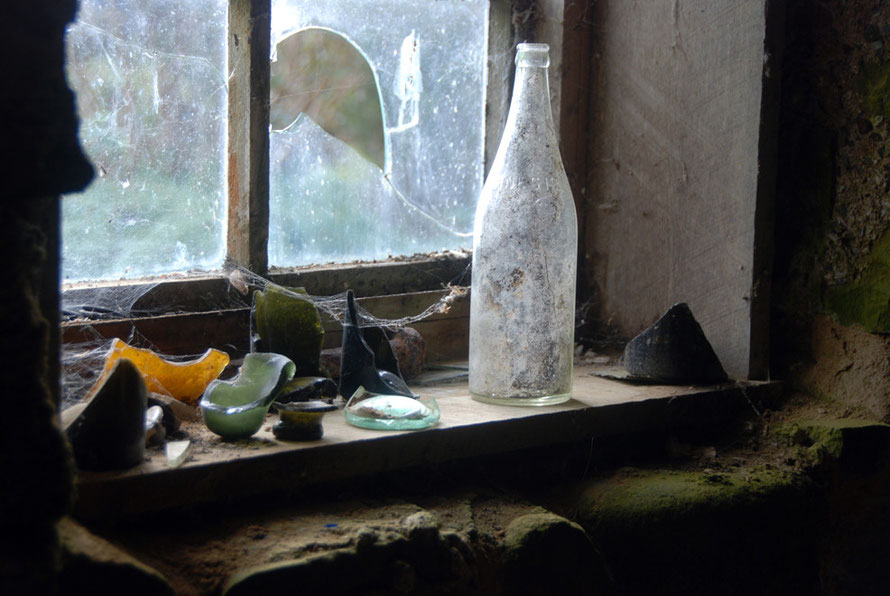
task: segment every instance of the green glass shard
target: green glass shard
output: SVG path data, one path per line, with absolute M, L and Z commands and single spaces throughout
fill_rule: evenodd
M 237 376 L 231 380 L 216 380 L 209 385 L 199 404 L 201 408 L 204 420 L 210 430 L 226 439 L 247 438 L 254 434 L 261 426 L 270 406 L 285 384 L 294 376 L 295 366 L 291 360 L 280 354 L 268 353 L 250 353 L 245 356 L 244 362 Z

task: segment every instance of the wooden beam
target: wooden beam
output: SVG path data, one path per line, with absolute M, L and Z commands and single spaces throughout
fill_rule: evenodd
M 488 63 L 486 98 L 485 133 L 485 172 L 486 176 L 495 157 L 506 121 L 511 97 L 513 70 L 513 52 L 514 40 L 512 20 L 512 8 L 513 0 L 491 0 L 489 7 Z
M 560 150 L 575 202 L 579 228 L 578 249 L 578 288 L 583 290 L 589 265 L 586 261 L 585 236 L 589 214 L 587 209 L 588 149 L 590 142 L 589 111 L 591 91 L 590 81 L 591 73 L 592 23 L 591 19 L 592 7 L 588 0 L 565 0 L 561 23 L 562 27 L 560 117 L 559 124 Z M 583 301 L 585 296 L 579 294 L 578 301 Z
M 249 308 L 243 307 L 198 313 L 185 313 L 115 320 L 68 323 L 62 323 L 62 341 L 69 344 L 116 338 L 128 341 L 134 337 L 142 347 L 150 346 L 164 354 L 173 355 L 198 355 L 210 348 L 220 349 L 238 358 L 249 350 Z M 466 359 L 469 329 L 469 299 L 465 296 L 455 300 L 448 313 L 436 314 L 410 325 L 424 337 L 427 364 Z M 443 295 L 443 290 L 358 299 L 359 304 L 377 318 L 395 319 L 421 313 Z M 341 344 L 342 332 L 341 324 L 323 315 L 326 348 L 337 347 Z
M 123 472 L 82 472 L 78 475 L 76 515 L 82 519 L 110 519 L 154 511 L 236 499 L 283 490 L 298 493 L 311 486 L 390 471 L 524 449 L 583 441 L 633 432 L 675 432 L 689 428 L 718 426 L 716 420 L 735 420 L 742 412 L 750 412 L 751 400 L 769 399 L 779 386 L 770 383 L 705 387 L 633 386 L 592 376 L 590 366 L 576 368 L 574 399 L 564 404 L 542 408 L 498 406 L 471 401 L 465 382 L 420 389 L 437 400 L 442 416 L 436 427 L 420 431 L 375 431 L 349 426 L 341 411 L 329 413 L 324 420 L 324 438 L 315 442 L 292 443 L 276 441 L 270 429 L 275 420 L 274 414 L 252 439 L 227 444 L 208 432 L 199 421 L 186 428 L 200 444 L 182 468 L 168 469 L 161 450 L 148 450 L 144 463 Z
M 228 31 L 228 121 L 227 174 L 228 204 L 227 259 L 261 274 L 266 272 L 268 264 L 267 249 L 269 214 L 269 120 L 271 12 L 270 0 L 230 0 Z
M 313 296 L 330 296 L 352 288 L 357 297 L 377 296 L 439 290 L 450 284 L 469 286 L 471 261 L 469 253 L 451 253 L 432 257 L 407 258 L 396 261 L 274 269 L 267 277 L 276 284 L 292 287 L 303 287 Z M 164 278 L 84 284 L 66 289 L 63 294 L 64 303 L 71 305 L 107 304 L 103 295 L 121 290 L 132 297 L 133 303 L 120 306 L 147 314 L 213 311 L 244 306 L 251 300 L 236 291 L 223 275 L 179 279 Z
M 766 0 L 765 62 L 763 71 L 758 156 L 758 169 L 754 229 L 751 302 L 750 351 L 748 378 L 764 380 L 770 378 L 770 320 L 772 273 L 774 254 L 774 233 L 776 180 L 778 164 L 778 141 L 781 75 L 783 59 L 786 0 Z
M 594 24 L 588 194 L 585 244 L 589 267 L 583 293 L 598 297 L 598 317 L 629 337 L 649 325 L 675 302 L 687 301 L 728 372 L 737 378 L 764 377 L 769 276 L 771 215 L 769 207 L 774 156 L 769 147 L 775 132 L 771 96 L 766 84 L 775 77 L 770 35 L 778 13 L 767 0 L 729 0 L 717 3 L 706 0 L 604 0 L 591 5 Z

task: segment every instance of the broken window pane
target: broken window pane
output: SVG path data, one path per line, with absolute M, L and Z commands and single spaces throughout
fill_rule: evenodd
M 294 0 L 273 0 L 272 29 L 272 130 L 271 139 L 269 264 L 283 266 L 368 259 L 470 247 L 475 203 L 483 183 L 484 131 L 488 0 L 440 0 L 424 2 L 405 0 L 328 0 L 322 4 Z
M 78 18 L 67 33 L 68 82 L 76 93 L 84 147 L 95 167 L 97 176 L 86 191 L 63 198 L 63 277 L 65 281 L 130 277 L 221 266 L 225 241 L 224 163 L 226 114 L 225 60 L 227 0 L 153 0 L 149 2 L 110 0 L 81 0 Z

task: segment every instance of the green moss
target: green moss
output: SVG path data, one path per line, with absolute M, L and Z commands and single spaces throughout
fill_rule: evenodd
M 811 442 L 808 435 L 804 429 L 800 428 L 797 423 L 789 423 L 773 429 L 772 436 L 786 440 L 789 444 L 796 445 L 809 445 Z
M 627 524 L 642 525 L 662 519 L 687 517 L 703 510 L 728 509 L 747 502 L 760 500 L 773 491 L 785 489 L 797 482 L 796 476 L 772 469 L 761 468 L 750 470 L 738 470 L 716 474 L 699 472 L 626 470 L 621 474 L 590 487 L 585 495 L 584 516 L 589 519 L 609 518 L 613 521 L 620 520 Z
M 837 316 L 838 320 L 845 325 L 857 324 L 871 332 L 890 332 L 890 231 L 885 231 L 883 235 L 876 241 L 867 259 L 866 267 L 858 279 L 852 282 L 827 289 L 825 295 L 825 307 Z
M 819 465 L 832 461 L 838 461 L 850 447 L 851 441 L 857 441 L 856 437 L 873 433 L 879 435 L 890 430 L 890 426 L 875 421 L 856 419 L 836 419 L 837 420 L 801 421 L 785 425 L 772 431 L 774 436 L 785 438 L 789 443 L 802 447 L 795 451 L 795 456 L 802 459 L 811 465 Z
M 825 455 L 828 455 L 835 459 L 839 459 L 843 450 L 844 442 L 844 426 L 836 423 L 838 421 L 833 421 L 828 423 L 816 423 L 805 425 L 805 430 L 813 443 L 810 449 L 812 455 L 818 456 L 817 461 L 822 461 Z
M 576 517 L 602 555 L 620 593 L 637 594 L 766 594 L 811 593 L 809 583 L 815 577 L 810 553 L 816 508 L 812 482 L 802 475 L 765 467 L 729 468 L 714 472 L 627 469 L 588 484 L 577 503 Z
M 861 68 L 857 81 L 857 87 L 862 99 L 862 104 L 865 111 L 870 117 L 879 116 L 890 117 L 890 62 L 881 63 L 875 62 L 865 63 Z
M 603 586 L 608 585 L 608 575 L 591 541 L 581 526 L 553 513 L 539 513 L 522 516 L 512 521 L 505 530 L 501 582 L 504 594 L 576 594 L 601 593 Z

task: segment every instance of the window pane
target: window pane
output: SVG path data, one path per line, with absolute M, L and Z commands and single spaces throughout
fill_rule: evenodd
M 83 144 L 98 173 L 90 187 L 83 193 L 66 196 L 63 201 L 63 276 L 66 281 L 131 277 L 220 266 L 224 257 L 225 231 L 224 165 L 226 110 L 225 76 L 227 0 L 81 0 L 78 18 L 67 34 L 68 80 L 77 95 Z
M 488 0 L 328 0 L 319 3 L 296 0 L 273 0 L 272 130 L 271 141 L 269 264 L 281 266 L 357 260 L 470 247 L 475 203 L 483 183 L 484 131 Z M 305 102 L 286 100 L 298 94 L 309 94 Z M 301 89 L 292 88 L 296 79 Z

